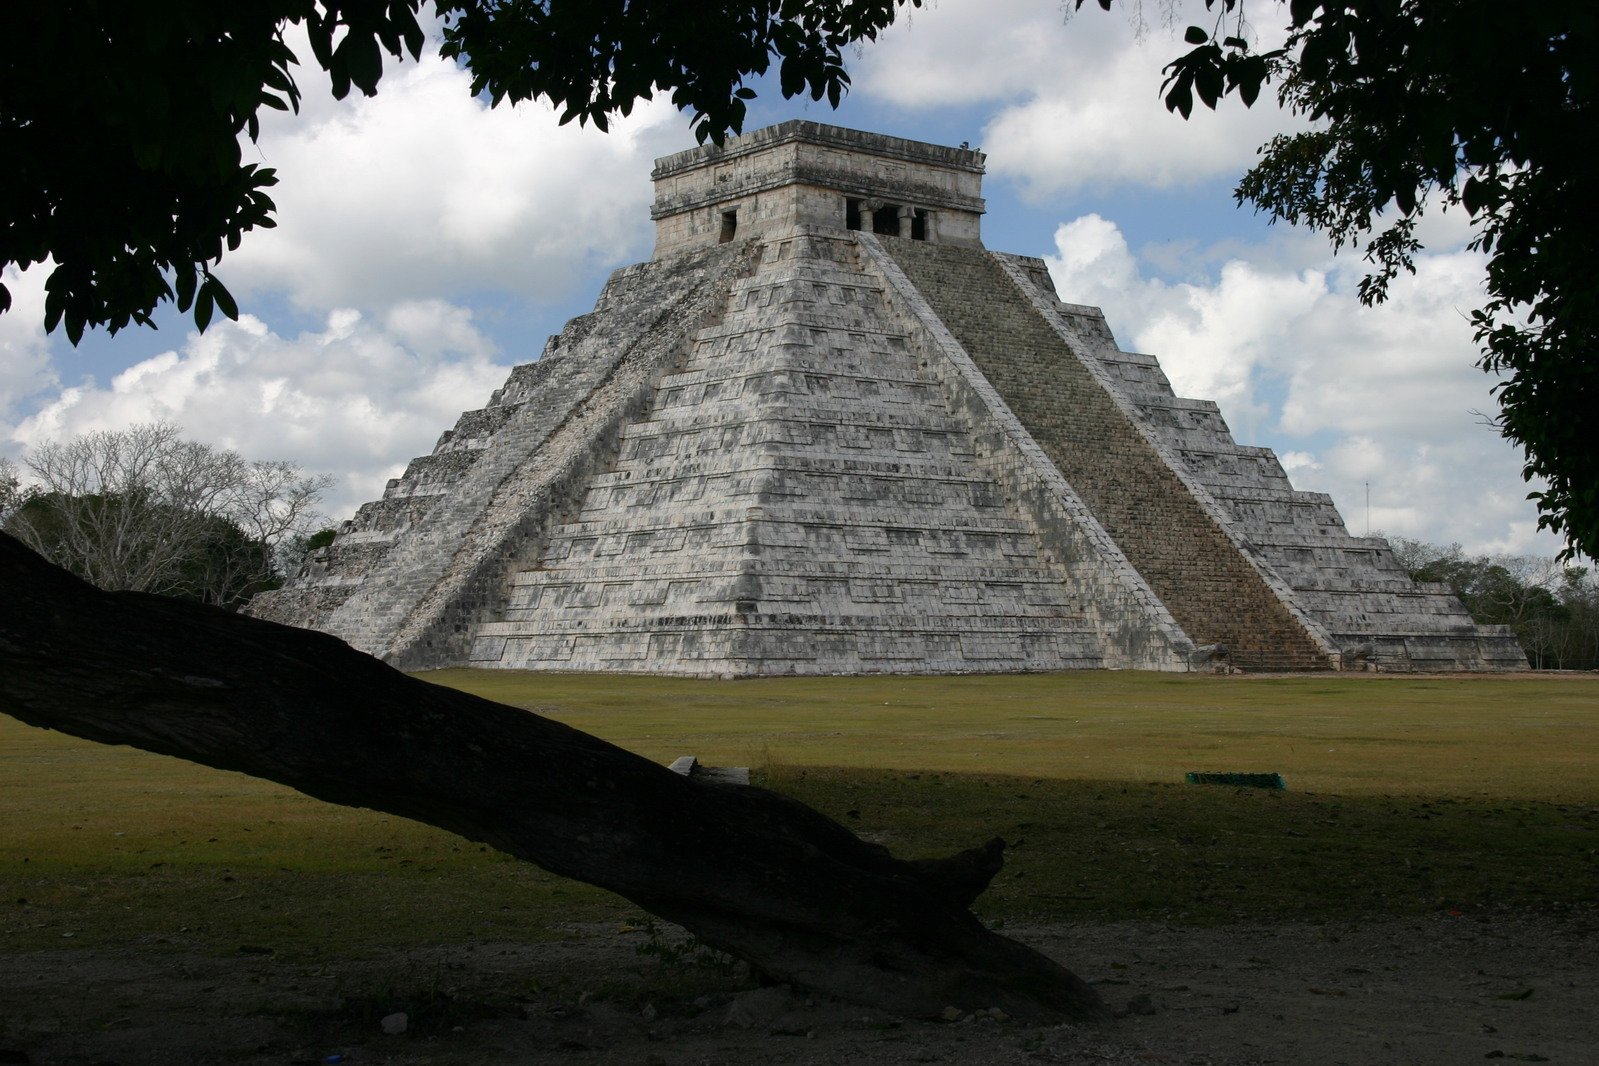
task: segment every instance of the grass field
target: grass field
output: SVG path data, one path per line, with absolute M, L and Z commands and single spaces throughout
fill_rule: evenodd
M 1000 834 L 1012 844 L 1007 866 L 978 908 L 989 919 L 1175 920 L 1314 919 L 1495 907 L 1557 908 L 1594 903 L 1599 892 L 1599 677 L 1475 678 L 1319 677 L 1251 679 L 1106 673 L 1007 677 L 827 679 L 726 682 L 448 671 L 430 678 L 546 714 L 661 761 L 691 753 L 712 764 L 754 766 L 758 781 L 794 795 L 908 857 L 949 851 Z M 140 752 L 78 741 L 0 719 L 0 951 L 94 944 L 196 945 L 223 953 L 264 946 L 286 955 L 377 953 L 402 944 L 556 936 L 564 921 L 627 920 L 638 913 L 625 902 L 402 819 L 324 804 L 268 783 Z M 1279 771 L 1287 792 L 1184 785 L 1186 770 Z
M 1278 770 L 1296 792 L 1510 798 L 1599 803 L 1599 676 L 1407 678 L 1365 675 L 1258 678 L 1106 672 L 1009 676 L 768 679 L 733 682 L 459 670 L 423 675 L 431 680 L 546 714 L 662 762 L 689 753 L 713 764 L 833 766 L 1006 774 L 1066 780 L 1180 782 L 1187 770 Z

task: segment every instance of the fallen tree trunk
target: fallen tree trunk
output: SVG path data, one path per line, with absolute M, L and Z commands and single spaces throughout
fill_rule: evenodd
M 1002 865 L 1002 841 L 940 861 L 904 862 L 796 801 L 762 789 L 694 780 L 542 716 L 410 678 L 332 637 L 163 597 L 97 590 L 0 533 L 0 710 L 28 723 L 105 743 L 125 744 L 279 782 L 326 801 L 395 813 L 486 843 L 555 873 L 610 889 L 774 977 L 901 1014 L 933 1015 L 952 1005 L 967 1011 L 995 1006 L 1019 1017 L 1099 1018 L 1105 1010 L 1091 987 L 1035 951 L 986 929 L 967 909 Z

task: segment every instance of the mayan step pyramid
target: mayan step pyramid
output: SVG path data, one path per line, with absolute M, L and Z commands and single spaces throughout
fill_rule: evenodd
M 1351 537 L 1327 495 L 1295 491 L 1271 451 L 1235 444 L 1214 403 L 1175 397 L 1155 358 L 1121 351 L 1098 309 L 1060 302 L 1042 261 L 982 248 L 981 153 L 796 121 L 657 160 L 654 257 L 612 275 L 592 313 L 577 318 L 395 480 L 283 589 L 256 600 L 255 614 L 326 631 L 406 669 L 453 665 L 723 676 L 1139 668 L 1182 671 L 1211 662 L 1216 644 L 1242 669 L 1496 669 L 1526 666 L 1507 629 L 1475 626 L 1443 586 L 1413 584 L 1381 539 Z

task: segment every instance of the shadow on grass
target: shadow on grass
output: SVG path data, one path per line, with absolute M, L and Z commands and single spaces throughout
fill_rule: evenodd
M 1599 873 L 1599 809 L 1582 805 L 1405 797 L 1337 797 L 1270 790 L 1199 785 L 1072 781 L 987 775 L 774 766 L 761 783 L 794 796 L 909 858 L 950 852 L 998 834 L 1009 844 L 1005 868 L 976 906 L 989 919 L 1160 920 L 1205 924 L 1238 920 L 1320 920 L 1499 906 L 1553 908 L 1592 900 Z
M 1007 864 L 976 908 L 990 922 L 1039 920 L 1221 922 L 1346 919 L 1497 907 L 1557 909 L 1591 900 L 1599 875 L 1599 809 L 1582 805 L 1404 797 L 1335 797 L 1257 789 L 775 765 L 757 772 L 756 782 L 794 796 L 906 858 L 946 854 L 1000 834 L 1008 841 Z M 374 955 L 405 945 L 549 939 L 583 923 L 629 921 L 638 911 L 614 895 L 551 875 L 424 826 L 289 795 L 293 817 L 247 826 L 248 806 L 209 810 L 210 834 L 193 847 L 195 811 L 175 796 L 168 826 L 157 809 L 97 852 L 83 836 L 124 821 L 115 809 L 78 811 L 68 834 L 32 836 L 23 859 L 0 864 L 0 938 L 14 950 L 121 944 L 225 954 L 266 949 L 301 959 Z

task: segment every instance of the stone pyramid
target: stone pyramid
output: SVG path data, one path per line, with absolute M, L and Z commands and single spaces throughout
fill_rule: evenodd
M 655 255 L 612 275 L 593 312 L 573 320 L 479 409 L 467 413 L 279 591 L 256 599 L 255 614 L 326 631 L 406 669 L 452 665 L 708 675 L 941 673 L 1092 668 L 1195 669 L 1225 656 L 1245 670 L 1523 668 L 1526 659 L 1507 629 L 1475 626 L 1442 586 L 1412 584 L 1382 539 L 1351 537 L 1327 495 L 1295 491 L 1270 450 L 1236 445 L 1214 403 L 1175 397 L 1155 358 L 1120 351 L 1099 310 L 1060 302 L 1042 261 L 982 248 L 981 153 L 796 121 L 656 161 Z

